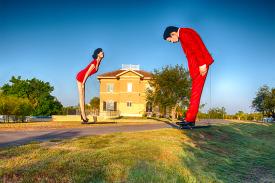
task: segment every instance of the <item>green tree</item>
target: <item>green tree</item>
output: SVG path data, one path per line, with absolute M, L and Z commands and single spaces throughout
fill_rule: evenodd
M 99 110 L 100 106 L 100 98 L 98 97 L 93 97 L 90 101 L 90 106 L 92 110 Z
M 256 111 L 260 112 L 264 115 L 271 116 L 271 114 L 274 118 L 275 114 L 275 88 L 270 89 L 267 85 L 265 85 L 260 88 L 259 89 L 257 93 L 255 98 L 254 98 L 252 102 L 252 106 L 255 110 Z
M 45 95 L 47 96 L 42 96 L 38 98 L 38 104 L 33 113 L 33 115 L 37 116 L 42 115 L 47 116 L 55 114 L 61 114 L 62 112 L 62 107 L 63 107 L 61 103 L 54 97 L 50 95 Z
M 163 109 L 164 114 L 166 114 L 167 107 L 172 113 L 172 117 L 175 118 L 175 111 L 177 108 L 177 106 L 186 106 L 189 101 L 191 82 L 188 71 L 185 70 L 183 66 L 175 65 L 177 66 L 166 66 L 158 70 L 156 68 L 152 74 L 152 78 L 149 82 L 150 87 L 146 90 L 146 96 L 147 102 L 153 103 L 153 106 L 159 106 L 160 109 Z
M 226 109 L 223 107 L 219 108 L 217 107 L 218 108 L 213 108 L 209 109 L 208 113 L 210 118 L 215 119 L 224 119 L 226 115 Z
M 0 114 L 3 115 L 7 115 L 7 118 L 9 122 L 9 117 L 10 115 L 14 115 L 15 110 L 14 107 L 16 105 L 16 101 L 15 97 L 11 96 L 8 96 L 0 95 Z
M 14 107 L 14 115 L 15 115 L 19 116 L 22 122 L 24 121 L 25 116 L 31 115 L 32 111 L 33 111 L 33 107 L 30 101 L 26 98 L 17 98 L 16 101 L 16 105 Z
M 29 79 L 25 80 L 21 79 L 21 77 L 16 77 L 12 76 L 10 80 L 10 85 L 9 83 L 5 84 L 1 87 L 2 94 L 6 96 L 14 96 L 20 98 L 26 98 L 29 100 L 33 107 L 32 115 L 50 115 L 60 113 L 62 110 L 62 105 L 56 98 L 51 95 L 51 93 L 54 89 L 55 88 L 51 86 L 49 82 L 44 82 L 35 78 L 34 78 L 30 80 Z
M 9 116 L 11 115 L 15 115 L 20 117 L 21 119 L 21 121 L 23 121 L 25 116 L 30 115 L 33 109 L 32 105 L 28 99 L 20 98 L 13 96 L 8 96 L 0 95 L 0 114 L 5 115 L 7 115 L 7 119 L 9 120 Z
M 62 107 L 62 113 L 60 114 L 65 115 L 76 115 L 78 110 L 79 110 L 79 106 L 68 106 L 66 107 Z
M 272 88 L 266 97 L 264 101 L 264 105 L 266 109 L 268 117 L 269 115 L 270 117 L 270 115 L 274 117 L 275 117 L 275 88 Z
M 244 119 L 246 114 L 242 111 L 238 111 L 235 115 L 236 116 L 238 120 L 240 120 Z

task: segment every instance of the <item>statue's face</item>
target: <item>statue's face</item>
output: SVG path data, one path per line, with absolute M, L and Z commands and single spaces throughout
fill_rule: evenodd
M 100 58 L 104 58 L 104 52 L 103 51 L 99 53 L 98 56 Z
M 179 41 L 179 39 L 177 33 L 178 32 L 173 32 L 169 35 L 171 36 L 166 39 L 166 40 L 170 42 L 175 43 Z

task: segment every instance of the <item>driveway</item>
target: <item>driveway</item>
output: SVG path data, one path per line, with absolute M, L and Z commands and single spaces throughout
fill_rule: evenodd
M 118 132 L 132 132 L 148 130 L 152 130 L 166 128 L 178 128 L 174 123 L 166 122 L 161 123 L 151 124 L 137 124 L 139 125 L 128 124 L 115 126 L 97 126 L 86 128 L 81 128 L 47 129 L 31 131 L 22 131 L 24 130 L 16 131 L 0 131 L 0 147 L 12 146 L 17 145 L 22 145 L 34 141 L 46 141 L 54 139 L 66 139 L 83 136 L 93 135 L 97 135 L 113 133 Z M 221 120 L 207 120 L 196 123 L 197 125 L 216 124 L 226 123 L 230 123 L 229 121 Z
M 155 124 L 146 124 L 130 125 L 108 126 L 98 126 L 86 128 L 78 128 L 56 129 L 47 129 L 32 131 L 0 131 L 0 147 L 19 145 L 25 144 L 34 141 L 45 141 L 53 139 L 65 139 L 83 136 L 92 135 L 97 135 L 113 133 L 118 132 L 132 132 L 148 130 L 152 130 L 164 128 L 171 128 L 170 124 L 164 123 L 159 123 Z

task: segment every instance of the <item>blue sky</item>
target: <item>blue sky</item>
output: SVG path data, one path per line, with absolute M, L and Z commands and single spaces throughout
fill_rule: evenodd
M 275 60 L 275 1 L 255 1 L 243 0 L 223 1 L 205 0 L 175 1 L 151 0 L 127 1 L 123 0 L 117 1 L 61 1 L 45 0 L 29 1 L 0 0 L 0 86 L 8 82 L 12 75 L 21 76 L 26 80 L 34 77 L 51 83 L 55 89 L 53 93 L 65 106 L 78 104 L 78 97 L 75 74 L 90 62 L 93 50 L 101 46 L 105 52 L 105 57 L 100 67 L 99 74 L 121 68 L 121 64 L 140 64 L 141 69 L 149 71 L 167 65 L 183 64 L 187 67 L 186 58 L 179 44 L 173 44 L 166 42 L 162 39 L 163 30 L 169 25 L 194 28 L 199 33 L 215 60 L 207 79 L 201 102 L 207 104 L 205 111 L 210 107 L 225 107 L 228 113 L 234 113 L 240 110 L 251 112 L 251 102 L 258 88 L 264 84 L 275 87 L 275 74 L 274 70 Z M 94 75 L 88 79 L 86 89 L 86 101 L 99 94 L 99 83 Z M 210 98 L 210 77 L 211 81 L 211 101 Z

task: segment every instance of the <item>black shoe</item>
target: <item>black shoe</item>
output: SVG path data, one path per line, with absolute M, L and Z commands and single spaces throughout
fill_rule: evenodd
M 176 122 L 177 125 L 182 126 L 195 126 L 195 122 L 190 122 L 182 121 L 180 122 Z
M 185 118 L 181 117 L 177 120 L 184 121 L 185 121 Z
M 188 126 L 194 127 L 195 126 L 195 122 L 187 122 L 188 124 Z
M 84 119 L 82 115 L 81 116 L 82 124 L 84 124 L 88 123 L 89 119 L 88 118 Z

